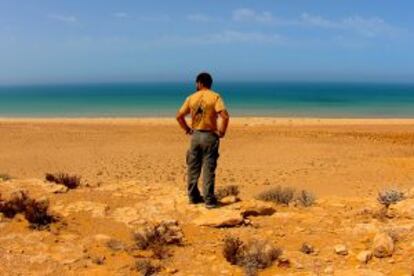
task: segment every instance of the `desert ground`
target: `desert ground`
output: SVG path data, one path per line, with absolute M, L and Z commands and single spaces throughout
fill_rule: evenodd
M 216 181 L 216 189 L 237 184 L 240 195 L 224 198 L 222 207 L 207 211 L 203 205 L 189 205 L 186 196 L 186 172 L 185 155 L 190 138 L 179 129 L 174 119 L 0 119 L 0 176 L 0 192 L 2 200 L 7 200 L 21 190 L 36 200 L 48 200 L 50 213 L 58 219 L 43 229 L 32 229 L 23 214 L 18 214 L 11 218 L 0 214 L 0 275 L 136 275 L 145 274 L 137 263 L 150 262 L 160 275 L 240 275 L 257 272 L 261 275 L 414 275 L 414 119 L 340 119 L 236 118 L 231 120 L 228 134 L 221 141 L 220 155 Z M 229 236 L 239 238 L 246 242 L 259 241 L 281 249 L 281 254 L 266 267 L 250 273 L 243 265 L 231 264 L 223 254 L 224 239 Z M 279 186 L 309 191 L 317 199 L 312 205 L 306 207 L 299 204 L 280 204 L 256 199 L 259 194 Z M 133 234 L 158 225 L 172 225 L 169 233 L 173 237 L 163 246 L 167 252 L 158 257 L 153 247 L 139 248 Z M 45 181 L 45 174 L 60 172 L 81 176 L 81 185 L 75 189 Z M 378 193 L 388 189 L 400 190 L 404 195 L 404 200 L 389 206 L 386 215 L 377 200 Z M 381 252 L 385 251 L 384 257 L 377 253 L 377 239 L 385 241 Z M 302 252 L 304 242 L 312 247 L 309 253 Z

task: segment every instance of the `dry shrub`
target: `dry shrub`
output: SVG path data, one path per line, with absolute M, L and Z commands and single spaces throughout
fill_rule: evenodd
M 308 207 L 312 206 L 315 202 L 316 198 L 313 193 L 310 192 L 305 190 L 301 190 L 296 196 L 295 201 L 300 205 L 304 207 Z
M 69 189 L 74 189 L 81 185 L 81 181 L 81 177 L 80 177 L 76 175 L 71 175 L 64 173 L 55 173 L 57 174 L 46 173 L 45 178 L 47 181 L 52 182 L 66 186 Z
M 36 229 L 43 229 L 48 227 L 50 223 L 57 221 L 53 216 L 48 213 L 49 202 L 46 200 L 37 201 L 37 200 L 29 198 L 25 192 L 18 192 L 13 195 L 10 200 L 5 201 L 0 199 L 0 212 L 4 214 L 5 217 L 12 218 L 17 214 L 20 213 L 24 214 L 26 220 L 30 223 L 30 227 Z
M 229 185 L 227 186 L 219 187 L 217 190 L 215 194 L 217 199 L 219 200 L 224 198 L 228 196 L 238 196 L 240 192 L 238 185 Z
M 238 238 L 229 236 L 224 239 L 223 254 L 225 258 L 229 263 L 243 267 L 246 275 L 257 275 L 259 269 L 263 269 L 269 267 L 282 253 L 281 249 L 273 247 L 272 245 L 265 241 L 257 240 L 253 240 L 247 243 L 245 243 Z
M 396 189 L 393 188 L 378 192 L 378 194 L 377 201 L 386 208 L 389 208 L 389 206 L 403 200 L 404 198 L 404 193 L 401 191 L 397 189 Z
M 283 204 L 287 205 L 293 200 L 295 192 L 295 189 L 294 189 L 290 187 L 285 187 L 277 186 L 277 187 L 267 190 L 261 193 L 257 196 L 257 199 L 265 201 L 270 201 L 279 204 Z
M 135 243 L 138 249 L 145 250 L 149 249 L 153 251 L 154 257 L 159 259 L 163 259 L 169 256 L 168 249 L 164 246 L 173 244 L 178 245 L 182 243 L 183 235 L 181 228 L 179 226 L 177 221 L 172 220 L 170 221 L 163 221 L 159 223 L 154 225 L 150 225 L 146 226 L 139 230 L 134 233 L 134 237 Z
M 30 223 L 31 227 L 35 229 L 42 229 L 48 227 L 49 224 L 56 221 L 57 220 L 53 216 L 48 213 L 49 202 L 45 200 L 43 201 L 37 201 L 32 199 L 27 203 L 26 207 L 25 216 L 26 220 Z
M 7 181 L 12 179 L 12 177 L 8 174 L 0 174 L 0 181 Z
M 137 260 L 135 264 L 135 269 L 143 276 L 147 276 L 156 275 L 161 269 L 158 265 L 154 265 L 151 261 L 144 259 L 140 259 L 142 260 Z
M 0 199 L 0 211 L 5 217 L 10 218 L 14 218 L 15 215 L 19 213 L 23 213 L 25 211 L 27 202 L 28 202 L 28 197 L 26 193 L 24 192 L 17 192 L 12 195 L 11 199 L 7 200 L 4 200 Z

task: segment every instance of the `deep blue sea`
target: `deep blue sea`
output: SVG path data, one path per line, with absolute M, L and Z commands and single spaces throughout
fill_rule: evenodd
M 343 83 L 257 82 L 224 82 L 215 84 L 213 90 L 221 93 L 231 114 L 239 116 L 316 117 L 389 117 L 414 118 L 414 84 Z M 152 117 L 174 116 L 187 95 L 194 91 L 194 83 L 134 83 L 122 84 L 109 84 L 49 85 L 0 86 L 0 117 Z

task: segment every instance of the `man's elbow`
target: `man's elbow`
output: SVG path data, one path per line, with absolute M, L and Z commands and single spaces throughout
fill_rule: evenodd
M 226 109 L 224 112 L 223 110 L 220 114 L 222 119 L 228 121 L 230 119 L 230 115 Z
M 183 117 L 183 116 L 179 111 L 176 115 L 176 119 L 177 121 L 181 121 Z

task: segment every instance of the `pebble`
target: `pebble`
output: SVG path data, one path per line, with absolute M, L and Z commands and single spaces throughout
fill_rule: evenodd
M 348 250 L 346 245 L 340 244 L 339 244 L 335 246 L 335 250 L 336 254 L 341 255 L 346 255 L 348 254 Z

